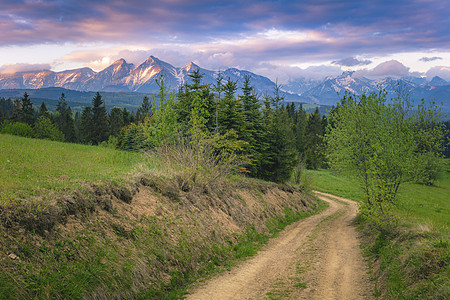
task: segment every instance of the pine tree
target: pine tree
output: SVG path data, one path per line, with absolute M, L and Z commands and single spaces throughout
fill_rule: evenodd
M 144 96 L 143 101 L 141 105 L 138 109 L 136 113 L 136 119 L 138 123 L 142 123 L 145 119 L 146 118 L 151 116 L 152 114 L 152 105 L 150 102 L 148 97 L 146 96 Z
M 90 106 L 86 106 L 83 110 L 80 119 L 80 138 L 83 143 L 87 144 L 91 144 L 93 139 L 93 126 L 94 128 L 93 119 L 93 112 L 91 107 Z
M 243 135 L 243 140 L 249 143 L 250 147 L 249 152 L 251 156 L 252 164 L 247 167 L 251 176 L 256 176 L 261 165 L 263 157 L 262 153 L 265 147 L 263 143 L 264 138 L 263 123 L 262 116 L 260 111 L 261 105 L 258 98 L 255 94 L 250 82 L 250 76 L 246 75 L 244 78 L 244 82 L 242 90 L 243 94 L 240 98 L 243 108 L 244 117 L 246 121 L 246 129 L 245 127 L 246 134 Z
M 307 168 L 312 169 L 316 169 L 322 166 L 324 159 L 324 142 L 323 138 L 324 134 L 324 126 L 317 107 L 313 114 L 310 114 L 308 117 L 304 134 L 305 149 L 304 154 L 305 163 Z
M 124 113 L 121 108 L 115 107 L 110 111 L 109 118 L 109 123 L 110 127 L 109 131 L 111 135 L 116 136 L 120 133 L 121 128 L 125 126 L 124 117 Z
M 25 92 L 23 97 L 21 98 L 22 108 L 22 117 L 21 122 L 28 123 L 26 124 L 33 125 L 34 123 L 34 112 L 32 104 L 28 94 Z
M 94 145 L 96 145 L 108 139 L 109 134 L 108 129 L 109 128 L 107 114 L 105 104 L 99 92 L 98 91 L 96 95 L 93 99 L 92 104 L 92 140 L 91 140 Z
M 41 104 L 40 108 L 39 109 L 38 118 L 42 116 L 44 116 L 48 118 L 53 122 L 53 120 L 52 116 L 50 112 L 47 108 L 45 103 L 44 100 Z
M 279 104 L 284 100 L 280 95 L 277 87 L 274 91 L 274 97 L 265 96 L 264 123 L 264 127 L 265 133 L 262 141 L 263 149 L 260 169 L 258 173 L 258 177 L 278 182 L 283 182 L 289 180 L 291 176 L 294 167 L 297 162 L 297 152 L 295 148 L 295 141 L 292 129 L 292 121 L 287 112 L 284 106 Z M 271 108 L 271 103 L 275 108 Z
M 242 103 L 240 99 L 236 99 L 235 94 L 237 90 L 237 82 L 233 82 L 229 77 L 227 82 L 224 86 L 224 96 L 219 105 L 219 122 L 221 125 L 220 131 L 224 133 L 229 130 L 234 130 L 238 135 L 239 139 L 243 139 L 246 134 L 247 133 L 245 129 L 246 125 L 246 121 Z
M 66 94 L 62 93 L 57 104 L 56 111 L 57 111 L 56 122 L 58 128 L 64 135 L 66 142 L 76 142 L 75 125 L 71 109 L 68 105 L 66 101 L 65 95 Z

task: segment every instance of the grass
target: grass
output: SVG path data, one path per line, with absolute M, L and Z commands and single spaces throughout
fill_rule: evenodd
M 406 219 L 414 223 L 420 223 L 429 226 L 433 226 L 440 230 L 448 233 L 450 226 L 450 160 L 446 160 L 443 173 L 433 186 L 429 186 L 417 183 L 405 183 L 400 186 L 399 192 L 397 198 L 397 205 L 396 212 L 402 219 Z M 359 201 L 363 200 L 363 194 L 357 181 L 353 179 L 345 177 L 330 170 L 323 170 L 315 171 L 311 170 L 307 172 L 313 176 L 313 181 L 312 185 L 313 189 L 329 193 Z
M 60 191 L 77 187 L 86 182 L 98 182 L 106 180 L 119 180 L 129 173 L 135 170 L 146 160 L 144 154 L 113 150 L 113 149 L 74 144 L 32 139 L 0 134 L 0 205 L 3 201 L 15 198 L 26 198 L 32 196 L 39 196 L 50 191 Z
M 369 257 L 376 285 L 374 295 L 384 299 L 450 299 L 450 244 L 449 239 L 450 205 L 450 160 L 446 160 L 442 176 L 436 181 L 434 187 L 416 183 L 405 183 L 401 185 L 396 199 L 397 203 L 393 213 L 400 221 L 398 226 L 391 234 L 387 235 L 381 233 L 367 225 L 362 218 L 360 219 L 362 231 L 365 237 L 362 242 L 365 254 Z M 312 185 L 314 189 L 359 201 L 363 200 L 363 194 L 357 182 L 328 170 L 321 170 L 317 171 L 308 171 L 313 177 Z
M 288 187 L 235 176 L 226 179 L 219 190 L 194 189 L 187 191 L 176 190 L 176 197 L 167 192 L 168 187 L 178 187 L 176 173 L 164 160 L 142 154 L 118 151 L 106 148 L 30 139 L 0 134 L 0 242 L 0 299 L 77 299 L 89 296 L 94 298 L 178 299 L 186 293 L 187 285 L 200 277 L 206 277 L 256 253 L 269 238 L 274 236 L 288 224 L 309 215 L 298 198 L 303 195 L 292 196 Z M 227 205 L 224 209 L 239 223 L 240 229 L 229 231 L 216 224 L 217 220 L 207 212 L 211 201 L 226 201 Z M 130 202 L 121 197 L 128 185 L 135 189 L 138 181 L 151 194 L 149 203 Z M 243 206 L 244 200 L 233 193 L 237 188 L 254 193 L 263 204 L 265 210 L 251 213 Z M 265 193 L 273 188 L 288 193 L 280 203 L 283 209 L 264 201 Z

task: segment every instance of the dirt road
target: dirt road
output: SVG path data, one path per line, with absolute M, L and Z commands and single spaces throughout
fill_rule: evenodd
M 192 290 L 187 299 L 335 299 L 372 299 L 372 289 L 368 274 L 367 264 L 362 257 L 356 230 L 353 224 L 357 209 L 354 201 L 322 193 L 316 192 L 317 197 L 329 203 L 329 208 L 319 214 L 300 221 L 287 227 L 278 237 L 271 240 L 268 245 L 261 250 L 258 255 L 227 272 Z

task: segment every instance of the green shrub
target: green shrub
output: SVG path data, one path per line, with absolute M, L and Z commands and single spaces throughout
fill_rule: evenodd
M 42 139 L 46 139 L 56 141 L 64 141 L 65 138 L 64 135 L 49 118 L 45 116 L 41 116 L 36 123 L 34 129 L 34 137 Z
M 34 136 L 34 132 L 33 128 L 29 125 L 25 123 L 17 122 L 14 123 L 4 122 L 2 126 L 1 125 L 1 129 L 0 133 L 15 135 L 25 137 L 30 137 L 30 138 Z

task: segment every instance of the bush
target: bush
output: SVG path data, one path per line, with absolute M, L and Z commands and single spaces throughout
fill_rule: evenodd
M 34 136 L 34 132 L 33 128 L 29 125 L 25 123 L 17 122 L 14 123 L 4 122 L 2 126 L 1 125 L 1 129 L 0 133 L 7 134 L 15 135 L 19 136 L 32 138 Z
M 42 139 L 46 139 L 56 141 L 64 141 L 65 138 L 64 135 L 49 118 L 45 116 L 41 116 L 36 123 L 34 129 L 34 137 Z

